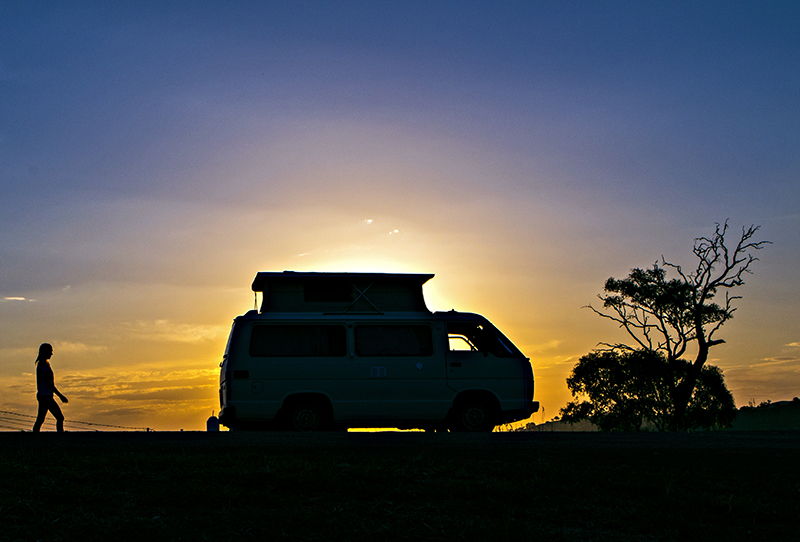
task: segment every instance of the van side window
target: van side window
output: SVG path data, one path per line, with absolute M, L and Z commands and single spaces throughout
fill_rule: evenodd
M 346 331 L 344 325 L 259 325 L 252 328 L 250 347 L 250 356 L 255 357 L 344 357 L 346 353 Z
M 433 352 L 432 329 L 426 325 L 357 325 L 355 329 L 355 346 L 356 354 L 361 357 L 380 356 L 390 357 L 407 356 L 431 356 Z
M 498 357 L 512 357 L 521 355 L 511 343 L 496 330 L 478 323 L 468 322 L 450 322 L 447 324 L 448 330 L 449 349 L 456 351 L 473 351 L 490 353 Z

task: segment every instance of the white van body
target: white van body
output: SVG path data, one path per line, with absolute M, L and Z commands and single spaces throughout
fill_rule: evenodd
M 257 273 L 252 290 L 263 293 L 261 309 L 235 318 L 220 369 L 220 423 L 232 429 L 257 429 L 278 428 L 299 430 L 342 429 L 353 427 L 389 427 L 437 430 L 490 431 L 497 425 L 525 419 L 538 410 L 538 402 L 533 401 L 533 375 L 529 360 L 490 322 L 478 314 L 454 312 L 429 312 L 424 303 L 421 286 L 434 275 L 359 273 Z

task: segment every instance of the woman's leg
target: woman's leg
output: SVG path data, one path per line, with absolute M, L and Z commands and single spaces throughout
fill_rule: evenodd
M 38 411 L 36 420 L 34 425 L 32 429 L 33 432 L 39 432 L 45 419 L 47 413 L 49 409 L 46 401 L 47 397 L 39 396 L 37 394 L 38 407 Z
M 37 396 L 39 407 L 36 421 L 32 430 L 34 432 L 39 432 L 45 419 L 46 415 L 48 411 L 52 413 L 56 420 L 57 432 L 64 432 L 64 416 L 60 408 L 52 396 Z
M 55 398 L 50 398 L 51 403 L 49 407 L 50 412 L 52 413 L 56 420 L 57 432 L 64 432 L 64 422 L 65 418 L 58 404 L 55 400 Z

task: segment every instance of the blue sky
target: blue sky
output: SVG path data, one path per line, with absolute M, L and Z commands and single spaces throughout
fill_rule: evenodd
M 733 229 L 761 223 L 763 238 L 773 241 L 739 293 L 745 297 L 716 356 L 740 405 L 752 398 L 778 400 L 800 394 L 800 331 L 797 327 L 800 173 L 800 6 L 795 2 L 431 2 L 68 2 L 40 4 L 5 2 L 0 5 L 0 354 L 15 397 L 8 408 L 33 404 L 25 383 L 38 344 L 50 339 L 62 353 L 61 373 L 93 375 L 144 362 L 158 380 L 184 380 L 185 374 L 167 376 L 167 365 L 213 374 L 230 320 L 253 302 L 248 287 L 256 272 L 282 269 L 436 272 L 427 292 L 432 307 L 486 313 L 533 359 L 541 393 L 552 415 L 567 401 L 565 377 L 577 358 L 617 331 L 585 310 L 609 276 L 621 277 L 662 257 L 690 266 L 692 240 L 728 218 Z M 205 419 L 216 398 L 211 375 L 209 382 L 193 390 L 207 401 L 184 420 Z M 196 402 L 175 403 L 175 410 L 188 413 Z

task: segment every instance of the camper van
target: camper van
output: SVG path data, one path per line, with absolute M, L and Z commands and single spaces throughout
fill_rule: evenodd
M 220 376 L 220 422 L 232 430 L 273 429 L 306 431 L 372 427 L 477 432 L 490 431 L 497 425 L 525 419 L 538 410 L 538 402 L 533 400 L 534 386 L 531 362 L 496 328 L 481 315 L 453 311 L 432 313 L 425 305 L 422 288 L 432 274 L 258 272 L 251 287 L 262 298 L 260 307 L 234 319 L 222 362 Z

